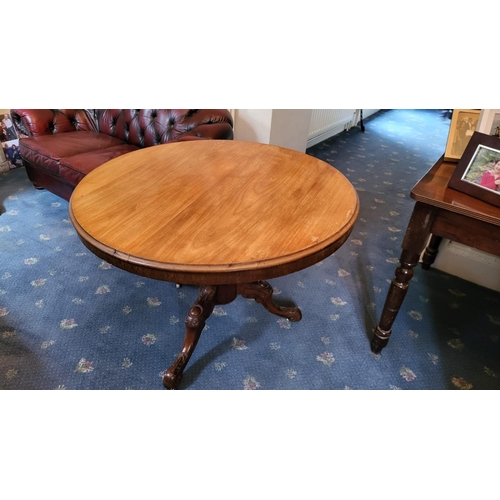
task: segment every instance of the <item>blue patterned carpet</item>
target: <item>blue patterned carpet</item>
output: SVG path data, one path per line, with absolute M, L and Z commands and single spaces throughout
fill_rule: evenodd
M 215 309 L 187 367 L 180 388 L 196 390 L 277 390 L 500 389 L 500 294 L 433 269 L 425 271 L 418 267 L 387 347 L 377 356 L 370 351 L 369 339 L 381 312 L 388 286 L 397 265 L 401 243 L 414 203 L 408 195 L 412 187 L 443 153 L 450 122 L 437 110 L 386 110 L 365 121 L 365 134 L 355 127 L 309 149 L 307 153 L 334 165 L 349 178 L 359 193 L 361 210 L 351 237 L 337 253 L 315 266 L 285 277 L 271 280 L 276 301 L 291 302 L 302 308 L 303 320 L 295 324 L 278 318 L 253 301 L 238 297 L 233 303 Z M 161 374 L 174 361 L 184 337 L 184 317 L 199 293 L 196 287 L 175 288 L 174 284 L 150 280 L 116 269 L 96 257 L 81 244 L 69 220 L 67 202 L 48 192 L 34 190 L 23 168 L 0 174 L 0 203 L 5 207 L 0 218 L 0 389 L 124 389 L 163 390 Z

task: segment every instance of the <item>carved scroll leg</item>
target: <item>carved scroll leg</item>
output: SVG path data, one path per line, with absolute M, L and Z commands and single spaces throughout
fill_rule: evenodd
M 378 353 L 387 345 L 391 332 L 392 326 L 402 304 L 409 286 L 409 282 L 413 276 L 413 268 L 418 264 L 419 258 L 419 254 L 409 254 L 409 251 L 403 250 L 400 260 L 400 265 L 396 270 L 396 276 L 392 281 L 390 287 L 384 306 L 380 321 L 376 328 L 374 337 L 372 338 L 371 347 L 372 352 Z
M 193 306 L 189 310 L 185 320 L 186 330 L 186 334 L 181 351 L 178 355 L 174 363 L 164 372 L 163 379 L 163 385 L 168 389 L 175 389 L 179 384 L 182 378 L 184 370 L 197 344 L 207 320 L 216 305 L 230 303 L 236 296 L 236 288 L 234 285 L 214 286 L 207 285 L 200 287 L 199 295 Z
M 237 289 L 237 293 L 245 298 L 250 298 L 255 300 L 266 308 L 271 313 L 295 322 L 300 321 L 302 317 L 300 309 L 296 307 L 285 307 L 276 305 L 272 300 L 273 289 L 269 283 L 265 281 L 259 281 L 257 282 L 238 285 Z
M 204 286 L 200 288 L 199 295 L 193 306 L 189 310 L 185 319 L 186 333 L 182 348 L 175 361 L 165 372 L 163 376 L 163 385 L 169 389 L 175 389 L 181 381 L 184 370 L 196 346 L 205 325 L 206 320 L 212 312 L 215 305 L 216 291 L 216 287 L 212 286 Z

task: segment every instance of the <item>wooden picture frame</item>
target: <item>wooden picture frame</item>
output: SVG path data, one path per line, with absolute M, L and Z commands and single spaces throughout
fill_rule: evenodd
M 480 113 L 477 130 L 479 132 L 500 137 L 500 109 L 483 109 Z
M 460 159 L 472 135 L 477 129 L 477 127 L 481 110 L 477 109 L 454 109 L 452 113 L 450 128 L 444 156 L 445 161 L 454 162 L 458 162 Z
M 475 198 L 482 200 L 495 206 L 500 207 L 500 138 L 478 132 L 474 132 L 457 166 L 448 183 L 448 187 L 465 193 Z

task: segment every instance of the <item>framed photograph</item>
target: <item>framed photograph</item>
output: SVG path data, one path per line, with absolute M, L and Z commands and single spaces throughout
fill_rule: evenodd
M 478 124 L 477 131 L 489 135 L 493 135 L 500 138 L 500 109 L 483 109 L 480 113 Z
M 18 139 L 10 114 L 2 114 L 0 117 L 0 142 L 5 142 Z
M 0 167 L 5 171 L 5 161 L 10 169 L 12 169 L 23 165 L 22 158 L 19 151 L 19 141 L 18 136 L 11 118 L 10 114 L 0 114 L 0 142 L 2 153 L 0 157 Z
M 473 134 L 477 129 L 479 117 L 481 110 L 477 109 L 454 109 L 452 113 L 449 135 L 448 136 L 444 157 L 445 161 L 458 162 L 463 154 L 468 143 Z
M 12 169 L 23 166 L 23 161 L 20 153 L 19 146 L 19 140 L 12 140 L 14 141 L 9 141 L 1 144 L 3 153 L 2 157 L 3 156 L 9 165 L 9 169 Z
M 457 166 L 448 183 L 448 187 L 462 192 L 496 206 L 500 208 L 500 138 L 478 132 L 474 132 Z

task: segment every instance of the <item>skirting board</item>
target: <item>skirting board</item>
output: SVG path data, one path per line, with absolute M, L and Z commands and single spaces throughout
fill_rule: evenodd
M 495 256 L 449 240 L 443 239 L 439 248 L 439 252 L 435 262 L 432 267 L 493 290 L 500 291 L 500 257 Z

